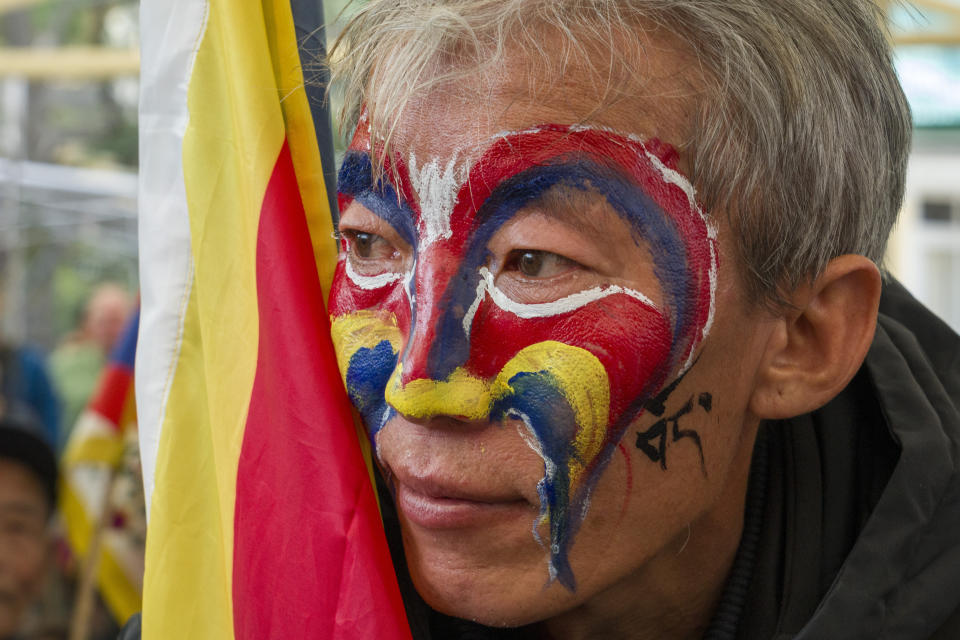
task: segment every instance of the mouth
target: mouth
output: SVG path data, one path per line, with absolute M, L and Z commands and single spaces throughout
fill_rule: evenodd
M 493 491 L 480 487 L 463 487 L 454 483 L 410 476 L 403 477 L 394 475 L 395 500 L 398 508 L 409 522 L 425 529 L 461 529 L 492 525 L 522 516 L 530 519 L 532 504 L 518 494 L 507 491 Z

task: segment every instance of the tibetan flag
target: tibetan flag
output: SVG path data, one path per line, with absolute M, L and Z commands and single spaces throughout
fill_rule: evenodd
M 100 376 L 95 392 L 71 433 L 62 462 L 61 509 L 69 545 L 75 558 L 84 558 L 89 551 L 98 526 L 103 526 L 97 564 L 97 584 L 104 601 L 117 622 L 121 624 L 140 608 L 143 570 L 144 510 L 136 443 L 137 431 L 133 378 L 134 358 L 137 340 L 138 314 L 133 315 Z
M 148 521 L 142 624 L 144 640 L 301 638 L 388 639 L 410 637 L 371 482 L 333 352 L 324 302 L 336 261 L 332 218 L 317 138 L 329 137 L 329 122 L 312 120 L 296 33 L 313 34 L 319 25 L 294 24 L 301 9 L 284 0 L 145 0 L 141 4 L 140 191 L 141 336 L 137 354 L 137 396 Z

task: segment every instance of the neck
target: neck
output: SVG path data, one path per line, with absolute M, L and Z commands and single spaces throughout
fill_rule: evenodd
M 757 431 L 753 429 L 730 468 L 723 491 L 714 506 L 683 529 L 655 556 L 638 571 L 627 576 L 578 607 L 543 623 L 542 627 L 545 637 L 557 640 L 578 640 L 587 638 L 680 640 L 701 638 L 709 624 L 732 566 L 741 537 L 752 448 Z

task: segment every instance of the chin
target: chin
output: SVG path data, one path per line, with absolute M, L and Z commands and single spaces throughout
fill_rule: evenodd
M 520 627 L 544 620 L 553 614 L 552 607 L 545 607 L 543 600 L 547 598 L 548 586 L 545 590 L 542 586 L 536 592 L 527 594 L 517 594 L 511 589 L 496 588 L 490 589 L 488 585 L 478 584 L 475 575 L 473 580 L 467 579 L 467 585 L 458 584 L 452 589 L 450 584 L 437 584 L 432 580 L 427 580 L 421 575 L 413 578 L 414 584 L 426 603 L 434 610 L 452 617 L 468 620 L 491 627 Z
M 549 582 L 547 564 L 541 553 L 536 562 L 521 563 L 517 566 L 501 564 L 481 566 L 462 558 L 429 558 L 430 554 L 422 555 L 408 546 L 407 559 L 410 574 L 417 591 L 429 606 L 440 613 L 494 627 L 518 627 L 542 621 L 577 606 L 581 597 L 580 592 L 572 592 L 555 582 Z

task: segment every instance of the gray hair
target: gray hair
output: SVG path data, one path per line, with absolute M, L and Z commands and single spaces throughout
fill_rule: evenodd
M 785 294 L 820 274 L 830 259 L 847 253 L 862 254 L 879 264 L 901 204 L 911 132 L 910 111 L 892 66 L 881 10 L 870 0 L 372 0 L 350 21 L 330 51 L 333 85 L 344 93 L 343 124 L 352 126 L 365 106 L 374 135 L 389 143 L 406 104 L 438 84 L 471 80 L 503 64 L 509 51 L 520 51 L 541 66 L 537 70 L 561 76 L 572 55 L 593 65 L 587 52 L 602 46 L 609 56 L 594 69 L 601 78 L 610 74 L 607 64 L 637 65 L 643 52 L 624 53 L 622 33 L 662 29 L 679 37 L 697 60 L 704 90 L 691 116 L 692 137 L 686 150 L 692 181 L 707 211 L 724 212 L 729 219 L 742 277 L 753 302 L 783 303 Z M 544 28 L 562 35 L 562 51 L 546 51 L 541 43 Z

